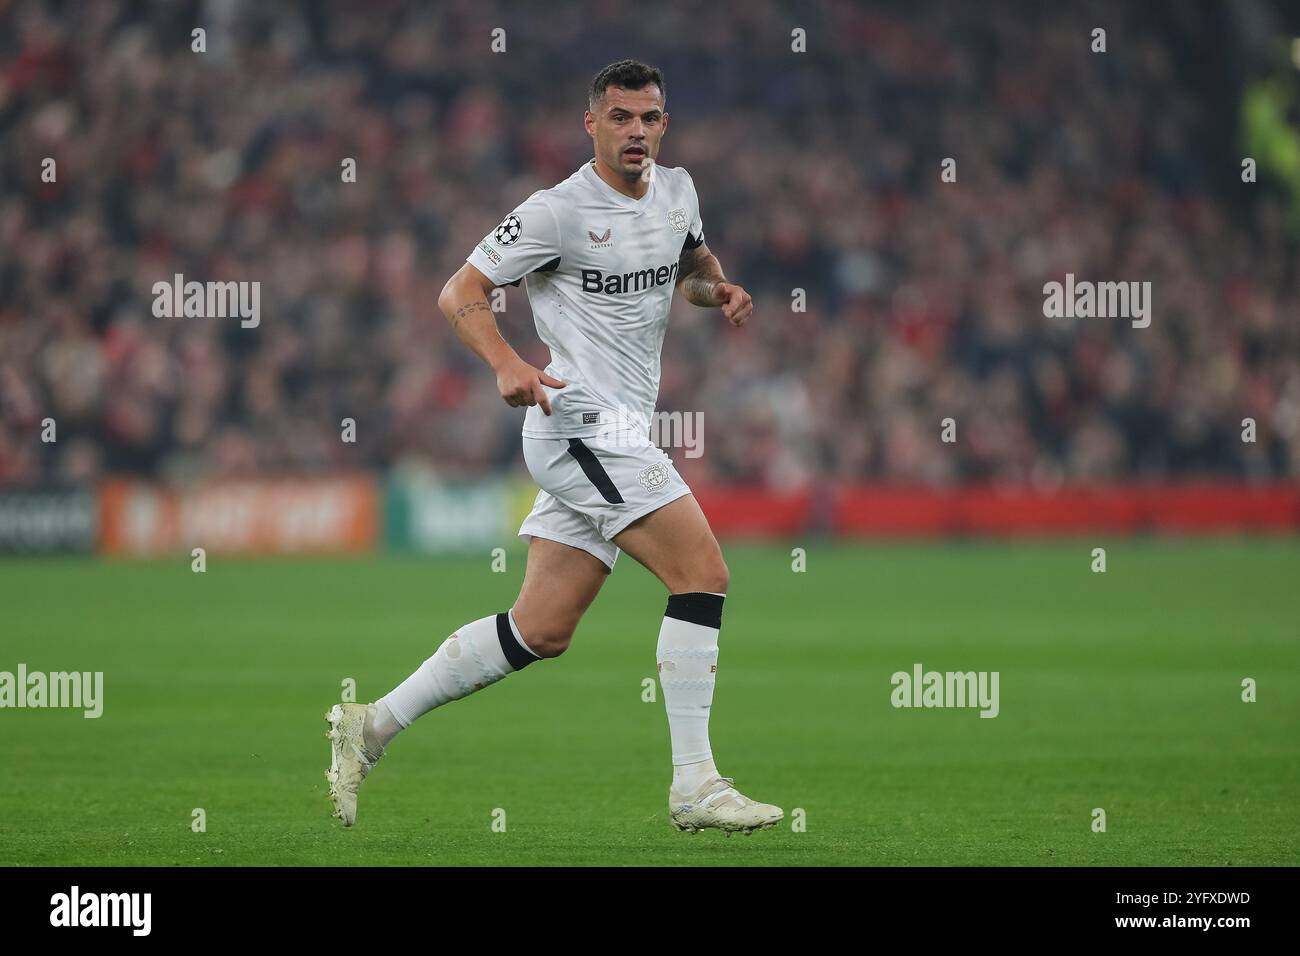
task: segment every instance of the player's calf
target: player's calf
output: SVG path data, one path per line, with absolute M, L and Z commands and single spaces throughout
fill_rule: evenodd
M 357 790 L 394 736 L 420 716 L 441 705 L 459 699 L 494 683 L 541 658 L 529 649 L 508 611 L 474 621 L 451 635 L 410 677 L 383 698 L 369 705 L 351 703 L 336 705 L 325 715 L 330 724 L 331 766 L 326 772 L 336 816 L 350 827 L 356 820 Z
M 477 620 L 460 628 L 443 642 L 434 654 L 400 685 L 376 702 L 376 717 L 371 728 L 380 744 L 385 746 L 401 730 L 429 711 L 482 689 L 541 658 L 525 642 L 512 612 L 507 611 Z

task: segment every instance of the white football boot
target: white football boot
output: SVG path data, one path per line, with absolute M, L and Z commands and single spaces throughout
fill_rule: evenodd
M 332 729 L 325 735 L 331 740 L 331 768 L 324 773 L 330 784 L 329 797 L 335 807 L 334 816 L 342 820 L 345 827 L 353 826 L 356 817 L 357 789 L 383 753 L 374 756 L 364 748 L 363 729 L 368 705 L 355 703 L 335 704 L 325 716 Z
M 705 782 L 694 794 L 683 794 L 670 787 L 669 799 L 671 824 L 677 831 L 694 833 L 706 828 L 718 828 L 728 835 L 738 830 L 748 835 L 754 830 L 773 827 L 784 818 L 784 811 L 776 806 L 757 802 L 743 795 L 735 788 L 733 778 L 717 776 Z

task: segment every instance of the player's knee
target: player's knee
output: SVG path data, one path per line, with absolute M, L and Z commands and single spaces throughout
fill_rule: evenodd
M 523 634 L 525 642 L 539 657 L 548 658 L 558 657 L 569 647 L 575 628 L 572 624 L 560 620 L 543 624 L 528 631 Z
M 725 594 L 729 585 L 729 569 L 720 554 L 714 559 L 709 561 L 697 572 L 698 578 L 694 585 L 693 590 Z

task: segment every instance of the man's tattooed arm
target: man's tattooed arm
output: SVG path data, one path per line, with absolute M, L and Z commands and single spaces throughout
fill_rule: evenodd
M 490 312 L 490 309 L 486 301 L 474 301 L 463 305 L 456 309 L 450 318 L 450 323 L 455 331 L 459 332 L 462 321 L 472 313 L 477 312 Z
M 473 267 L 467 265 L 446 284 L 439 298 L 438 305 L 458 337 L 492 368 L 496 369 L 502 364 L 519 358 L 501 336 L 494 316 L 487 302 L 487 291 L 492 288 L 491 282 L 476 271 L 466 272 Z
M 717 283 L 726 281 L 717 258 L 710 253 L 706 244 L 702 243 L 695 248 L 684 250 L 679 258 L 677 286 L 687 300 L 695 305 L 703 307 L 716 307 L 722 305 L 724 300 L 717 290 Z

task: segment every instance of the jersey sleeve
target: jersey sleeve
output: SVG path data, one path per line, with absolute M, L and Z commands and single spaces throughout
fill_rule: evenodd
M 559 266 L 561 254 L 560 232 L 555 216 L 540 193 L 535 193 L 517 207 L 478 244 L 466 260 L 499 286 L 507 284 L 517 286 L 528 273 L 553 271 Z
M 683 246 L 683 252 L 696 248 L 704 243 L 704 233 L 698 198 L 693 180 L 687 172 L 687 181 L 690 187 L 691 203 L 691 222 Z

